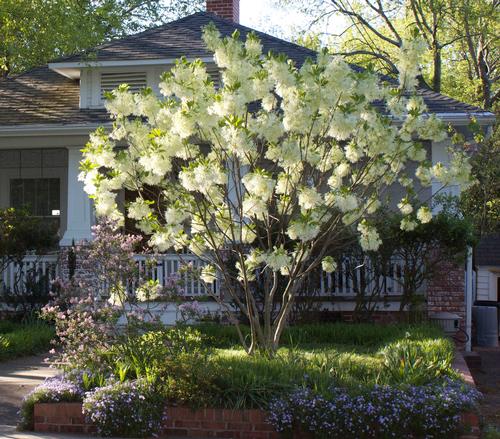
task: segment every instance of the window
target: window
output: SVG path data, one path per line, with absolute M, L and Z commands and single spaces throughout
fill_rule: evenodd
M 57 178 L 30 178 L 26 179 L 11 179 L 10 184 L 10 206 L 19 209 L 27 209 L 33 216 L 42 217 L 59 217 L 60 213 L 60 180 Z

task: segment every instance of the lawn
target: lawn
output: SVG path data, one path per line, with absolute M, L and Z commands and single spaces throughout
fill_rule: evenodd
M 1 361 L 25 355 L 32 355 L 50 350 L 50 343 L 54 336 L 54 328 L 43 322 L 38 321 L 26 323 L 15 322 L 6 320 L 0 321 L 0 361 Z

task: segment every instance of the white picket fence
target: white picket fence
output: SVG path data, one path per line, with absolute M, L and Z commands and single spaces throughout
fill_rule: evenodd
M 184 295 L 193 297 L 205 295 L 209 293 L 203 284 L 190 273 L 186 272 L 179 274 L 180 267 L 184 264 L 192 264 L 195 269 L 200 267 L 202 263 L 199 258 L 191 254 L 166 254 L 162 255 L 136 255 L 135 259 L 144 278 L 156 280 L 163 286 L 167 285 L 172 276 L 176 275 L 181 282 Z M 0 274 L 0 291 L 13 291 L 22 292 L 26 290 L 27 284 L 43 280 L 48 287 L 52 281 L 60 276 L 60 270 L 57 253 L 49 255 L 27 255 L 20 264 L 11 261 Z M 151 259 L 155 261 L 154 265 L 146 262 Z

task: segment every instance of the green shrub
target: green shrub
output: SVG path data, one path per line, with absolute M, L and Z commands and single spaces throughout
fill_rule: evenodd
M 407 339 L 392 343 L 382 350 L 381 354 L 383 358 L 384 373 L 388 378 L 388 382 L 395 384 L 403 383 L 417 385 L 423 385 L 437 378 L 454 375 L 452 364 L 454 353 L 453 343 L 448 339 L 440 338 L 440 339 L 417 341 Z
M 225 373 L 210 355 L 204 355 L 189 353 L 185 353 L 180 355 L 174 359 L 170 359 L 164 363 L 164 368 L 161 374 L 160 382 L 162 383 L 163 393 L 168 401 L 175 404 L 187 405 L 196 408 L 217 406 L 221 390 L 218 386 L 217 380 L 219 376 Z
M 54 331 L 52 327 L 43 323 L 38 322 L 27 324 L 16 324 L 12 323 L 1 326 L 6 331 L 0 334 L 0 361 L 24 355 L 32 355 L 49 350 L 51 341 L 54 335 Z
M 186 354 L 200 354 L 207 350 L 204 345 L 202 334 L 195 328 L 181 326 L 158 331 L 153 331 L 137 336 L 125 337 L 122 342 L 115 347 L 114 372 L 116 377 L 123 381 L 120 377 L 128 376 L 134 378 L 144 378 L 150 382 L 155 382 L 159 379 L 160 371 L 165 371 L 165 365 L 175 360 L 178 356 Z
M 1 320 L 0 323 L 0 334 L 3 334 L 11 332 L 18 328 L 21 325 L 10 320 Z

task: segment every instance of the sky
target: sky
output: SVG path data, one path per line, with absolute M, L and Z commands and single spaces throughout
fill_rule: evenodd
M 245 25 L 264 32 L 289 40 L 294 40 L 303 32 L 309 28 L 312 17 L 299 10 L 301 8 L 289 6 L 285 7 L 279 5 L 278 0 L 240 0 L 240 20 L 241 24 Z M 313 30 L 320 32 L 337 33 L 341 30 L 345 29 L 346 25 L 345 19 L 341 17 L 332 17 L 328 23 L 323 23 Z M 302 0 L 305 7 L 310 0 Z M 300 0 L 295 3 L 300 4 Z

